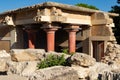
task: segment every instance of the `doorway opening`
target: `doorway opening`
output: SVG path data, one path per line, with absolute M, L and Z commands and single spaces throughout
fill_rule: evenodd
M 95 61 L 99 61 L 97 62 L 101 61 L 101 58 L 104 57 L 104 41 L 94 41 L 92 42 L 93 46 L 93 57 L 97 60 Z

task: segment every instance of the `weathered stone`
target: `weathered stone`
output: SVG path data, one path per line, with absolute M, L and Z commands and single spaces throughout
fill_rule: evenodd
M 39 60 L 42 60 L 44 57 L 45 53 L 46 53 L 44 49 L 25 49 L 25 52 L 33 55 Z
M 94 70 L 92 71 L 90 70 L 88 75 L 89 79 L 90 80 L 98 80 L 98 76 L 99 74 Z
M 38 59 L 33 55 L 25 52 L 22 52 L 20 53 L 11 54 L 11 59 L 14 61 L 18 61 L 16 62 L 21 61 L 33 61 Z
M 101 61 L 110 65 L 112 64 L 116 64 L 116 65 L 120 64 L 120 45 L 111 43 L 109 42 L 106 49 L 105 55 L 104 59 L 103 57 Z
M 94 71 L 98 73 L 99 74 L 101 74 L 105 72 L 110 72 L 111 71 L 111 67 L 108 65 L 104 63 L 96 62 L 96 64 L 92 66 L 91 66 L 88 68 L 92 71 L 90 72 Z
M 41 69 L 37 70 L 34 74 L 33 72 L 33 75 L 29 77 L 29 80 L 79 80 L 79 78 L 76 71 L 69 67 L 59 66 L 53 66 L 55 67 L 44 68 L 46 69 Z
M 11 58 L 9 54 L 4 50 L 1 50 L 0 53 L 0 72 L 5 72 L 9 69 L 8 68 L 7 62 L 11 60 Z
M 45 51 L 42 49 L 24 49 L 26 50 L 20 49 L 12 49 L 10 53 L 11 55 L 11 59 L 14 61 L 33 61 L 41 59 L 44 55 Z
M 15 62 L 11 61 L 7 63 L 9 67 L 8 72 L 8 74 L 17 74 L 21 75 L 22 71 L 24 70 L 28 63 L 29 62 Z
M 27 77 L 32 75 L 38 68 L 37 67 L 38 61 L 32 61 L 28 62 L 28 63 L 24 69 L 21 74 L 22 76 L 26 76 Z
M 73 69 L 76 70 L 77 73 L 80 79 L 80 80 L 97 80 L 99 75 L 100 74 L 104 74 L 104 72 L 109 72 L 107 73 L 111 72 L 111 67 L 108 65 L 104 63 L 96 62 L 93 66 L 87 67 L 76 66 L 72 66 Z M 88 78 L 89 78 L 90 79 L 88 79 Z M 103 78 L 103 80 L 104 80 L 104 79 Z
M 96 60 L 90 56 L 84 53 L 76 53 L 72 55 L 70 59 L 70 63 L 73 65 L 83 66 L 86 67 L 91 66 L 95 64 Z
M 89 68 L 86 68 L 78 66 L 72 66 L 72 67 L 77 73 L 79 77 L 79 79 L 84 79 L 88 77 L 90 71 Z
M 104 72 L 111 72 L 111 66 L 110 68 L 107 64 L 103 63 L 98 62 L 97 61 L 95 65 L 89 67 L 90 72 L 89 70 L 89 76 L 90 80 L 97 80 L 99 75 L 100 74 L 104 74 Z M 103 78 L 102 80 L 104 80 Z
M 0 80 L 28 80 L 28 78 L 14 74 L 15 75 L 0 75 Z
M 8 63 L 9 69 L 8 70 L 8 74 L 16 74 L 27 77 L 31 75 L 32 75 L 32 74 L 36 69 L 37 71 L 37 65 L 38 61 L 34 61 L 22 62 L 15 62 L 11 61 Z
M 109 65 L 111 69 L 112 72 L 116 72 L 120 71 L 120 64 L 115 63 L 110 65 Z
M 6 50 L 1 50 L 0 53 L 0 58 L 10 58 L 10 54 L 5 51 Z
M 120 72 L 104 72 L 104 73 L 99 75 L 99 80 L 120 80 Z
M 4 72 L 8 70 L 8 67 L 6 63 L 7 61 L 4 59 L 0 59 L 0 72 Z
M 112 61 L 116 56 L 116 53 L 112 52 L 114 53 L 109 53 L 109 57 Z

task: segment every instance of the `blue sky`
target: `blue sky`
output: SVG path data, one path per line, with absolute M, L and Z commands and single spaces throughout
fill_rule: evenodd
M 98 8 L 103 11 L 107 11 L 106 12 L 110 10 L 111 10 L 111 6 L 113 6 L 117 4 L 117 2 L 116 4 L 117 0 L 1 0 L 0 5 L 0 12 L 2 12 L 15 9 L 18 8 L 19 8 L 32 5 L 37 4 L 48 1 L 57 2 L 67 4 L 73 5 L 77 3 L 84 3 L 96 6 Z

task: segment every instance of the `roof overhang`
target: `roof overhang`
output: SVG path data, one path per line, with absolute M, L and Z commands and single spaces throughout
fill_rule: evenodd
M 44 3 L 35 5 L 22 8 L 21 8 L 14 10 L 9 11 L 1 13 L 0 15 L 5 15 L 19 12 L 27 10 L 36 9 L 41 8 L 52 7 L 56 7 L 67 10 L 74 11 L 82 12 L 91 13 L 99 12 L 103 12 L 104 11 L 90 9 L 88 8 L 81 7 L 70 5 L 64 4 L 53 2 L 46 2 Z M 119 14 L 113 13 L 107 13 L 108 15 L 113 16 L 119 16 Z

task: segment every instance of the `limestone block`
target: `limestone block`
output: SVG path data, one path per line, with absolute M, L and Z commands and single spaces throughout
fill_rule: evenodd
M 1 50 L 0 53 L 0 58 L 10 58 L 10 54 L 5 51 L 6 50 Z
M 46 53 L 44 49 L 25 49 L 25 52 L 28 53 L 29 53 L 36 56 L 38 58 L 36 59 L 42 60 L 40 59 L 44 58 L 45 53 Z
M 1 50 L 0 53 L 0 72 L 4 72 L 8 70 L 8 67 L 7 62 L 11 60 L 10 54 L 8 54 L 5 50 Z
M 11 74 L 17 74 L 21 76 L 25 76 L 26 77 L 31 76 L 34 71 L 37 70 L 37 65 L 38 61 L 31 61 L 17 62 L 11 61 L 7 63 L 9 67 L 8 68 L 8 72 L 6 72 L 10 75 Z
M 84 53 L 76 53 L 72 55 L 70 59 L 71 64 L 74 65 L 81 66 L 85 66 L 86 67 L 91 66 L 95 64 L 96 60 L 90 56 Z
M 6 60 L 4 59 L 0 59 L 0 72 L 4 72 L 8 70 L 8 65 L 7 67 Z
M 24 70 L 28 63 L 29 62 L 16 62 L 10 61 L 6 64 L 8 64 L 9 68 L 7 73 L 10 74 L 16 74 L 21 75 L 22 71 Z
M 0 76 L 0 80 L 29 80 L 25 77 L 23 77 L 15 74 L 13 75 L 2 75 Z
M 22 76 L 26 76 L 27 77 L 32 75 L 38 68 L 37 67 L 38 61 L 32 61 L 28 62 L 28 63 L 26 67 L 25 67 L 21 74 Z
M 111 71 L 111 67 L 107 64 L 99 62 L 96 62 L 96 64 L 92 66 L 89 67 L 90 71 L 92 72 L 93 71 L 98 72 L 96 73 L 101 74 L 105 72 L 110 72 Z
M 29 77 L 29 80 L 79 80 L 79 78 L 76 71 L 70 67 L 58 66 L 53 66 L 55 67 L 43 68 L 45 69 L 40 69 L 33 73 L 33 75 Z
M 20 52 L 22 53 L 15 53 L 11 54 L 11 59 L 14 61 L 18 61 L 16 62 L 23 61 L 33 61 L 38 59 L 33 55 L 25 52 Z
M 120 70 L 120 63 L 114 62 L 114 64 L 109 65 L 111 69 L 112 72 L 119 72 Z
M 44 56 L 45 50 L 41 49 L 12 49 L 10 53 L 11 57 L 12 60 L 15 61 L 19 62 L 20 61 L 35 61 L 40 59 Z
M 78 66 L 72 66 L 72 67 L 77 73 L 80 79 L 84 79 L 89 76 L 90 71 L 89 68 L 86 68 Z

